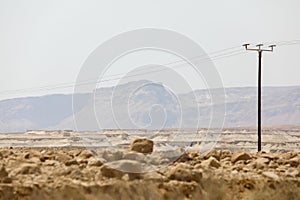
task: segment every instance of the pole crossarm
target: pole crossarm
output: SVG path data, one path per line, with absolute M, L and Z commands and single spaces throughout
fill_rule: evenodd
M 247 47 L 251 44 L 244 44 L 241 46 L 244 46 L 246 50 L 253 51 L 257 51 L 258 53 L 258 119 L 258 151 L 261 151 L 261 113 L 261 105 L 262 103 L 261 98 L 262 78 L 262 65 L 261 67 L 262 61 L 262 52 L 266 51 L 267 52 L 273 52 L 273 48 L 277 45 L 269 45 L 267 49 L 262 49 L 263 44 L 258 44 L 257 43 L 256 48 L 249 48 Z
M 264 49 L 260 48 L 264 45 L 263 44 L 259 44 L 255 46 L 258 48 L 249 48 L 247 47 L 251 44 L 244 44 L 241 46 L 244 46 L 246 50 L 255 51 L 261 51 L 261 52 L 265 51 L 269 52 L 273 52 L 273 48 L 277 46 L 275 45 L 270 45 L 269 44 L 268 49 Z

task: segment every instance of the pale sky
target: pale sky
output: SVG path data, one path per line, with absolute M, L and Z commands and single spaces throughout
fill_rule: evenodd
M 208 53 L 241 45 L 246 42 L 254 44 L 274 41 L 275 44 L 281 41 L 300 40 L 300 11 L 300 0 L 252 0 L 202 1 L 196 0 L 184 1 L 166 0 L 160 1 L 156 0 L 150 1 L 140 0 L 118 1 L 113 0 L 105 1 L 96 0 L 92 1 L 83 1 L 71 0 L 67 1 L 59 0 L 44 1 L 40 0 L 0 0 L 0 99 L 55 93 L 72 93 L 72 87 L 57 90 L 4 92 L 12 90 L 75 82 L 81 66 L 91 52 L 103 42 L 118 34 L 135 29 L 148 27 L 172 30 L 185 35 L 195 41 Z M 295 45 L 278 46 L 273 53 L 263 53 L 263 86 L 273 86 L 300 85 L 299 75 L 300 71 L 300 46 L 299 42 Z M 257 55 L 254 51 L 248 53 L 217 60 L 214 63 L 222 78 L 225 87 L 257 86 Z M 165 58 L 167 62 L 173 60 Z

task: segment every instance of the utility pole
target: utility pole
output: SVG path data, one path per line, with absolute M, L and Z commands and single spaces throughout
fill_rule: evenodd
M 256 45 L 256 48 L 249 48 L 247 47 L 251 44 L 245 44 L 242 46 L 244 46 L 246 50 L 255 51 L 259 52 L 258 53 L 258 151 L 261 151 L 261 84 L 262 86 L 261 82 L 262 78 L 261 79 L 262 73 L 261 67 L 262 57 L 262 52 L 266 51 L 269 52 L 273 52 L 273 48 L 277 45 L 272 45 L 268 46 L 268 49 L 262 49 L 263 44 L 260 44 Z

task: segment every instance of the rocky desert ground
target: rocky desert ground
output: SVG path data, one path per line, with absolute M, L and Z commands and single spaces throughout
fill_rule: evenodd
M 223 143 L 217 144 L 216 148 L 204 153 L 200 153 L 191 149 L 183 151 L 169 150 L 161 154 L 157 153 L 162 150 L 161 144 L 154 137 L 147 139 L 142 136 L 130 138 L 130 144 L 119 142 L 123 139 L 127 142 L 128 132 L 120 135 L 121 131 L 113 137 L 120 139 L 114 145 L 123 147 L 118 150 L 101 147 L 87 148 L 80 146 L 73 132 L 67 131 L 54 132 L 40 131 L 30 131 L 24 134 L 10 134 L 8 138 L 2 133 L 0 155 L 1 160 L 0 171 L 0 199 L 157 199 L 300 199 L 300 153 L 296 147 L 300 144 L 295 140 L 290 149 L 285 141 L 269 144 L 267 139 L 263 145 L 263 152 L 255 152 L 255 142 L 251 143 L 251 137 L 248 137 L 248 141 L 228 141 L 227 146 Z M 293 140 L 299 138 L 296 130 L 292 130 L 285 138 L 292 137 Z M 69 141 L 75 141 L 75 145 L 70 145 Z M 175 151 L 179 154 L 170 153 Z M 163 155 L 158 159 L 158 155 Z M 244 143 L 248 142 L 248 146 Z

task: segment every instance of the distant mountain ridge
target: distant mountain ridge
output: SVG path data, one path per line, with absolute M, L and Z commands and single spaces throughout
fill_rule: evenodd
M 95 96 L 95 102 L 90 101 L 85 104 L 84 101 L 76 107 L 75 114 L 77 120 L 85 120 L 86 122 L 78 125 L 79 130 L 94 130 L 98 128 L 94 119 L 86 119 L 91 112 L 95 112 L 100 122 L 102 128 L 112 129 L 117 128 L 134 128 L 138 127 L 153 128 L 175 128 L 180 127 L 193 128 L 199 119 L 200 128 L 209 126 L 211 108 L 209 96 L 207 90 L 199 90 L 184 94 L 179 94 L 176 98 L 170 94 L 164 86 L 158 83 L 145 85 L 142 89 L 138 86 L 149 82 L 145 81 L 132 82 L 116 87 L 114 93 L 112 88 L 97 89 Z M 61 94 L 54 94 L 38 97 L 29 97 L 5 100 L 0 101 L 0 132 L 21 132 L 33 129 L 75 129 L 74 118 L 72 108 L 72 94 L 63 95 Z M 267 126 L 278 125 L 300 125 L 300 86 L 293 86 L 291 87 L 267 87 L 263 88 L 263 125 Z M 253 87 L 242 87 L 238 88 L 225 88 L 226 98 L 226 115 L 224 127 L 255 126 L 257 113 L 257 88 Z M 184 119 L 180 122 L 180 109 L 184 110 Z M 91 94 L 81 94 L 76 97 L 84 99 Z M 110 101 L 110 94 L 115 94 L 114 101 Z M 133 96 L 131 91 L 135 88 L 140 88 L 134 94 Z M 114 111 L 109 110 L 113 102 Z M 180 99 L 181 105 L 177 104 Z M 196 100 L 193 98 L 195 93 Z M 197 112 L 198 107 L 200 112 Z

